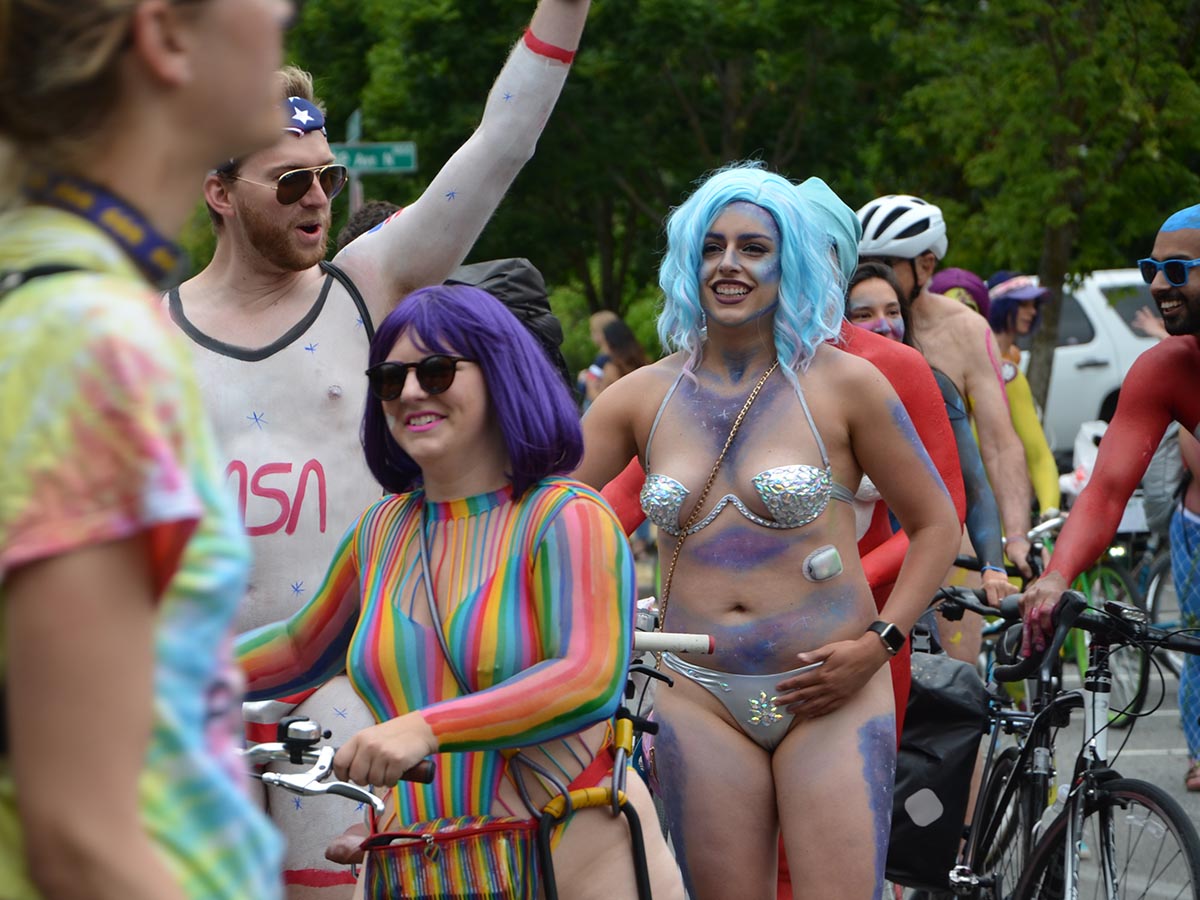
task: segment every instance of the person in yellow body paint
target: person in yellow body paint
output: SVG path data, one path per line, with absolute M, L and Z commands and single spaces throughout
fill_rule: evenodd
M 1028 381 L 1019 368 L 1020 351 L 1016 344 L 1016 337 L 1033 333 L 1039 322 L 1039 306 L 1048 299 L 1050 293 L 1027 276 L 1018 276 L 1008 272 L 998 272 L 989 280 L 993 283 L 990 290 L 976 274 L 965 269 L 949 268 L 935 274 L 930 289 L 959 300 L 988 319 L 1002 355 L 1002 368 L 1012 423 L 1024 447 L 1029 475 L 1042 518 L 1057 514 L 1061 504 L 1057 465 L 1043 431 Z

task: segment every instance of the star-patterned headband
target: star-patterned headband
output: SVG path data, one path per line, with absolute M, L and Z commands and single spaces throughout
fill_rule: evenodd
M 287 116 L 287 123 L 284 127 L 285 131 L 301 136 L 309 132 L 318 131 L 326 135 L 325 122 L 325 117 L 320 108 L 310 101 L 300 97 L 293 96 L 286 99 L 283 105 Z

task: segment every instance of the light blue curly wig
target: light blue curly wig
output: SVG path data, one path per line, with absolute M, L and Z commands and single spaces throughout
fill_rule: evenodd
M 843 288 L 829 257 L 829 237 L 817 224 L 821 219 L 788 179 L 766 170 L 762 161 L 734 163 L 711 174 L 683 204 L 673 209 L 667 220 L 668 249 L 660 267 L 659 283 L 664 295 L 664 307 L 658 321 L 658 333 L 664 348 L 689 353 L 688 370 L 695 369 L 703 341 L 704 315 L 700 300 L 699 276 L 704 237 L 726 205 L 740 201 L 755 204 L 771 214 L 780 233 L 781 276 L 774 322 L 774 340 L 777 356 L 788 379 L 796 383 L 796 372 L 807 368 L 819 344 L 837 336 L 844 311 Z

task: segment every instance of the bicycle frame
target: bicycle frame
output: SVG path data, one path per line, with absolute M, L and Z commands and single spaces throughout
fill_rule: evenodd
M 993 726 L 984 765 L 983 789 L 977 797 L 967 841 L 949 881 L 958 896 L 978 896 L 982 888 L 997 888 L 998 872 L 976 873 L 989 863 L 984 857 L 992 849 L 1009 812 L 1016 808 L 1024 828 L 1012 838 L 1020 842 L 1022 867 L 1063 842 L 1061 887 L 1066 897 L 1078 897 L 1080 851 L 1089 805 L 1104 789 L 1104 783 L 1121 777 L 1109 765 L 1108 728 L 1112 677 L 1108 659 L 1113 647 L 1125 639 L 1087 625 L 1092 633 L 1087 671 L 1082 689 L 1061 691 L 1057 666 L 1057 647 L 1066 637 L 1066 628 L 1076 620 L 1068 616 L 1038 667 L 1032 695 L 1033 709 L 1030 713 L 1008 709 L 991 682 L 988 716 Z M 1077 708 L 1084 711 L 1084 733 L 1066 795 L 1057 793 L 1063 810 L 1052 818 L 1046 819 L 1050 785 L 1055 783 L 1053 730 L 1065 725 Z M 1101 838 L 1097 851 L 1104 896 L 1115 899 L 1121 887 L 1112 841 Z M 1018 735 L 1017 755 L 1005 782 L 995 783 L 1000 732 Z M 999 884 L 1005 896 L 1016 886 L 1028 891 L 1029 872 L 1021 871 L 1017 885 Z M 1094 620 L 1095 613 L 1082 614 L 1084 600 L 1076 595 L 1078 605 L 1071 615 Z M 1102 827 L 1110 830 L 1112 822 L 1104 819 Z M 981 609 L 959 602 L 977 612 Z

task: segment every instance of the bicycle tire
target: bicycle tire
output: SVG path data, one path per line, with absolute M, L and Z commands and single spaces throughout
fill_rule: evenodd
M 1166 551 L 1156 555 L 1150 566 L 1145 594 L 1146 609 L 1152 625 L 1169 630 L 1180 626 L 1178 600 L 1175 592 L 1170 552 Z M 1159 648 L 1154 651 L 1155 658 L 1159 660 L 1178 678 L 1183 672 L 1183 655 L 1178 652 Z
M 977 862 L 973 867 L 980 876 L 986 876 L 991 885 L 982 891 L 981 900 L 1000 900 L 1011 892 L 1018 880 L 1029 854 L 1033 824 L 1027 811 L 1027 790 L 1019 786 L 1008 798 L 1002 809 L 1000 803 L 1005 800 L 1005 789 L 1012 778 L 1021 778 L 1017 766 L 1020 756 L 1018 748 L 1009 746 L 995 759 L 983 790 L 984 798 L 980 806 L 979 822 L 985 833 L 977 849 Z
M 1099 786 L 1094 797 L 1086 801 L 1082 839 L 1089 852 L 1079 858 L 1079 896 L 1100 896 L 1105 882 L 1104 859 L 1112 859 L 1112 875 L 1118 879 L 1122 897 L 1200 897 L 1200 838 L 1186 812 L 1167 792 L 1155 785 L 1134 779 L 1115 779 Z M 1059 900 L 1066 895 L 1063 874 L 1066 829 L 1070 806 L 1052 821 L 1032 851 L 1027 868 L 1013 896 L 1015 900 Z
M 1151 661 L 1151 651 L 1139 646 L 1113 646 L 1108 659 L 1112 677 L 1112 687 L 1110 698 L 1109 722 L 1113 727 L 1126 728 L 1143 709 L 1149 688 Z M 1102 561 L 1079 576 L 1085 583 L 1085 593 L 1091 606 L 1102 608 L 1106 600 L 1112 600 L 1145 609 L 1145 603 L 1127 569 L 1119 564 Z M 1081 669 L 1081 675 L 1086 675 L 1086 664 Z

